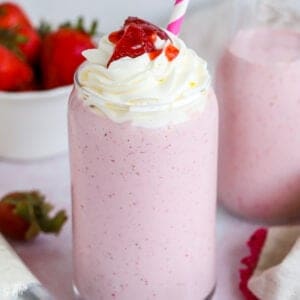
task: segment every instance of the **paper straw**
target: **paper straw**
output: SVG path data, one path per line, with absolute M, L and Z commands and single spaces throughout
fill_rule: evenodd
M 174 7 L 169 24 L 168 23 L 167 29 L 171 32 L 176 35 L 178 35 L 181 29 L 181 27 L 186 11 L 188 6 L 189 0 L 175 0 L 175 4 Z

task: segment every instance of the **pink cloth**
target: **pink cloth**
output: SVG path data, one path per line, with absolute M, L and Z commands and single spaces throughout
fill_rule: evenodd
M 62 232 L 58 237 L 52 236 L 41 236 L 33 242 L 29 243 L 13 243 L 13 246 L 16 251 L 42 283 L 60 300 L 72 300 L 71 275 L 71 220 L 69 219 Z M 64 155 L 51 159 L 29 163 L 16 163 L 0 162 L 0 197 L 11 190 L 23 190 L 38 189 L 45 193 L 48 200 L 54 204 L 57 209 L 64 208 L 68 210 L 70 219 L 70 195 L 69 172 L 68 158 Z M 216 293 L 213 300 L 241 300 L 243 299 L 238 289 L 238 269 L 240 265 L 240 259 L 248 254 L 245 242 L 258 225 L 250 225 L 232 217 L 221 211 L 218 214 L 218 223 L 217 266 L 219 275 Z

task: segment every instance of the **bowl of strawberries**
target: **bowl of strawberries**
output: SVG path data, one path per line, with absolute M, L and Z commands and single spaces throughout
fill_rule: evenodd
M 22 8 L 11 2 L 2 2 L 0 6 L 0 158 L 19 160 L 28 160 L 44 158 L 66 152 L 68 147 L 67 128 L 67 103 L 72 87 L 74 73 L 84 59 L 80 52 L 84 50 L 95 47 L 93 36 L 96 30 L 96 25 L 94 21 L 89 31 L 83 28 L 83 21 L 80 17 L 75 27 L 67 22 L 57 28 L 53 29 L 43 22 L 37 29 L 32 23 Z

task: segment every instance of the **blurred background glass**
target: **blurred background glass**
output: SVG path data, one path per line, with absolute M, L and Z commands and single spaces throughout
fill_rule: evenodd
M 300 206 L 300 141 L 299 137 L 300 125 L 300 87 L 299 83 L 300 71 L 300 0 L 235 0 L 235 9 L 232 14 L 228 16 L 232 21 L 231 40 L 226 47 L 218 65 L 216 80 L 216 93 L 219 101 L 220 119 L 219 186 L 219 199 L 230 211 L 246 218 L 270 222 L 286 222 L 299 216 Z

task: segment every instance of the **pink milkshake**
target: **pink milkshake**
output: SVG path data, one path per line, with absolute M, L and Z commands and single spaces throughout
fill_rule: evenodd
M 300 34 L 294 31 L 269 29 L 241 30 L 235 37 L 223 56 L 217 72 L 217 92 L 220 108 L 220 144 L 219 177 L 219 198 L 228 209 L 241 216 L 268 221 L 284 221 L 300 215 L 300 86 L 299 82 L 300 74 Z
M 209 87 L 209 76 L 204 62 L 180 40 L 169 33 L 171 40 L 156 39 L 159 55 L 154 58 L 146 53 L 133 58 L 126 57 L 116 60 L 106 67 L 116 47 L 106 35 L 99 43 L 99 49 L 85 52 L 88 61 L 78 72 L 78 79 L 70 99 L 69 110 L 69 128 L 72 182 L 74 245 L 74 283 L 76 292 L 82 299 L 159 300 L 193 300 L 206 299 L 211 293 L 215 284 L 215 217 L 218 114 L 216 98 Z M 166 50 L 170 45 L 180 51 L 172 61 L 166 58 Z

